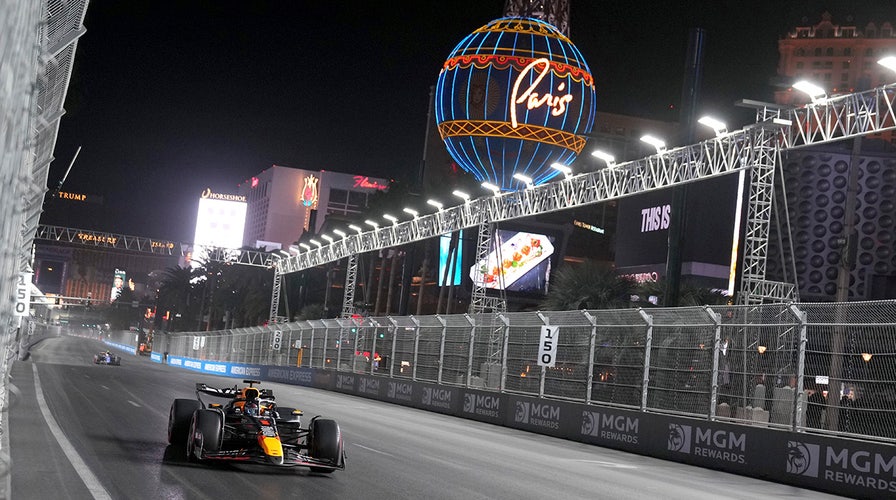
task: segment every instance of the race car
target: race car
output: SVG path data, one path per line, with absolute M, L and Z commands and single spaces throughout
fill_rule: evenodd
M 111 353 L 111 351 L 106 350 L 94 355 L 93 360 L 94 364 L 116 365 L 116 366 L 120 365 L 121 358 Z
M 304 429 L 301 424 L 302 411 L 296 408 L 278 406 L 271 390 L 257 387 L 258 380 L 244 380 L 245 387 L 217 388 L 201 383 L 196 383 L 196 399 L 175 399 L 170 409 L 168 428 L 168 443 L 173 444 L 185 443 L 188 461 L 220 461 L 250 463 L 284 467 L 305 466 L 315 473 L 328 473 L 345 468 L 344 444 L 340 428 L 335 420 L 314 417 Z M 204 403 L 201 394 L 230 399 L 225 403 Z

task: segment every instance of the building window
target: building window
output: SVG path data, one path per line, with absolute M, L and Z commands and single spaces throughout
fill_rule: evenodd
M 843 83 L 847 83 L 849 78 L 848 75 L 848 73 L 842 73 L 841 76 L 841 80 Z
M 802 63 L 804 62 L 797 62 L 796 65 L 796 69 L 803 69 L 804 64 Z
M 851 56 L 851 51 L 852 53 L 851 47 L 846 47 L 845 49 L 844 47 L 843 55 L 846 56 Z
M 833 56 L 834 52 L 833 48 L 829 47 L 826 50 L 826 56 L 831 57 Z
M 871 48 L 867 48 L 865 52 L 865 56 L 867 57 L 871 57 L 873 54 L 873 49 Z
M 881 29 L 881 38 L 888 38 L 892 37 L 892 29 L 887 27 L 885 27 Z
M 349 191 L 348 207 L 363 208 L 367 206 L 367 194 L 363 192 L 355 191 Z
M 851 38 L 855 36 L 855 28 L 853 27 L 845 27 L 841 28 L 841 36 L 845 38 Z
M 329 204 L 339 204 L 343 205 L 347 203 L 348 197 L 348 192 L 347 190 L 331 188 L 329 195 Z
M 802 57 L 805 56 L 805 52 L 804 48 L 799 48 L 795 51 L 795 55 L 798 57 Z
M 842 64 L 842 68 L 845 69 L 849 69 L 850 65 L 850 62 L 848 61 L 844 61 Z
M 814 51 L 814 55 L 819 58 L 822 54 L 822 50 L 820 47 L 816 47 Z

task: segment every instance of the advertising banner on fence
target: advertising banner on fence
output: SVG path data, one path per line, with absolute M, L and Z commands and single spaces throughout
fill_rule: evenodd
M 233 377 L 263 378 L 265 367 L 258 365 L 250 365 L 198 360 L 184 357 L 168 355 L 168 365 L 184 368 L 204 373 Z

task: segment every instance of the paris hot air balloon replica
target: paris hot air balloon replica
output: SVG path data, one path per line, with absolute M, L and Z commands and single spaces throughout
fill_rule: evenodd
M 438 129 L 452 158 L 464 169 L 481 181 L 488 181 L 507 191 L 527 187 L 513 175 L 519 173 L 531 178 L 536 185 L 547 181 L 560 173 L 551 167 L 552 163 L 571 164 L 585 146 L 585 135 L 592 130 L 595 112 L 594 79 L 582 55 L 572 42 L 555 27 L 543 21 L 527 18 L 501 18 L 490 22 L 462 40 L 444 63 L 437 82 L 435 108 Z

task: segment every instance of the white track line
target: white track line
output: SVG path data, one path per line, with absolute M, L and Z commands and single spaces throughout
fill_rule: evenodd
M 37 401 L 42 414 L 52 434 L 55 438 L 64 453 L 92 495 L 94 499 L 100 500 L 113 499 L 102 485 L 96 476 L 91 472 L 89 468 L 68 440 L 49 411 L 41 388 L 36 364 L 32 364 L 34 376 L 36 395 Z

